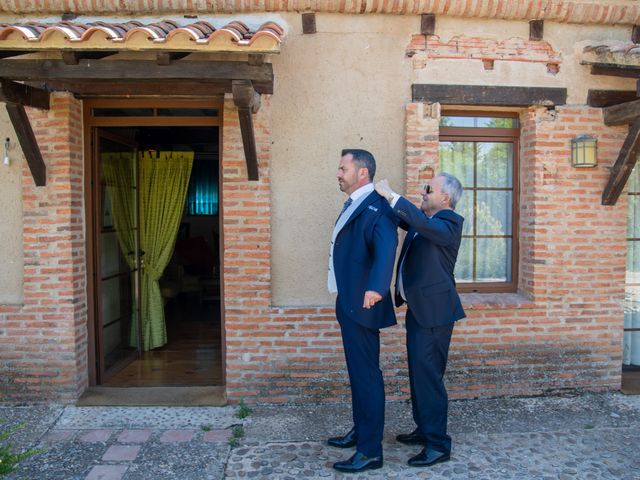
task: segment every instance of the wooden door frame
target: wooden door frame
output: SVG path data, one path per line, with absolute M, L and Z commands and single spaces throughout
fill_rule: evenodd
M 97 260 L 97 223 L 93 217 L 95 206 L 93 200 L 93 181 L 95 177 L 96 159 L 94 149 L 94 132 L 99 127 L 150 127 L 159 126 L 192 127 L 218 127 L 219 147 L 218 177 L 219 181 L 219 212 L 218 217 L 220 276 L 221 353 L 222 385 L 226 385 L 225 310 L 224 305 L 223 250 L 224 242 L 223 199 L 222 152 L 224 100 L 222 96 L 217 98 L 154 100 L 156 99 L 83 99 L 83 129 L 84 151 L 84 211 L 86 239 L 87 299 L 87 324 L 88 330 L 87 347 L 89 386 L 97 386 L 98 376 L 98 368 L 96 346 L 96 336 L 97 306 L 95 301 L 96 289 L 96 276 L 95 267 Z M 219 114 L 215 117 L 92 117 L 92 108 L 207 108 L 216 109 Z

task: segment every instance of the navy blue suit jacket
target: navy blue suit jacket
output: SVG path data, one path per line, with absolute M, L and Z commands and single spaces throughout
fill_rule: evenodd
M 403 273 L 403 287 L 409 307 L 414 313 L 419 324 L 424 327 L 433 327 L 450 323 L 466 317 L 458 294 L 455 287 L 454 270 L 462 235 L 462 230 L 464 218 L 452 210 L 447 209 L 439 211 L 431 218 L 405 198 L 400 197 L 393 209 L 400 226 L 408 231 L 403 245 L 398 263 L 397 279 Z M 396 305 L 400 306 L 404 303 L 396 284 Z M 398 271 L 402 264 L 403 272 Z
M 396 321 L 390 289 L 398 240 L 396 224 L 392 219 L 391 209 L 387 201 L 374 191 L 369 194 L 352 214 L 337 236 L 334 244 L 333 259 L 338 291 L 337 303 L 340 310 L 352 320 L 368 328 L 382 328 L 394 325 Z M 363 308 L 364 293 L 368 290 L 376 291 L 384 298 L 369 309 Z

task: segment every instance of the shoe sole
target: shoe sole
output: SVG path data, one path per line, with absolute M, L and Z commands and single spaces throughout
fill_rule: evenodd
M 360 469 L 354 470 L 356 469 L 344 469 L 340 467 L 333 466 L 334 469 L 341 472 L 346 473 L 359 473 L 368 470 L 379 469 L 383 467 L 382 463 L 378 464 L 372 464 Z
M 411 463 L 407 462 L 408 465 L 414 467 L 427 467 L 435 465 L 439 463 L 442 463 L 450 460 L 450 456 L 445 458 L 441 458 L 433 462 L 427 463 Z

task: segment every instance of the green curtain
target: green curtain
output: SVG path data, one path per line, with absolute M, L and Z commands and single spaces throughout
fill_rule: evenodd
M 135 179 L 135 165 L 133 152 L 118 152 L 114 153 L 101 153 L 102 172 L 104 176 L 107 192 L 111 201 L 113 221 L 121 251 L 130 269 L 135 268 L 135 216 L 136 212 L 135 191 L 136 184 Z
M 143 343 L 143 351 L 159 347 L 167 343 L 164 307 L 158 282 L 173 253 L 179 225 L 183 214 L 187 190 L 193 162 L 194 152 L 160 152 L 147 151 L 139 153 L 140 247 L 144 253 L 141 259 L 142 264 L 141 287 L 141 315 Z M 137 330 L 132 327 L 131 336 L 132 345 L 137 344 Z

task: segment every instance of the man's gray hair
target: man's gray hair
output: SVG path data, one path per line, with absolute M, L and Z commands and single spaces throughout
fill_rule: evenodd
M 448 195 L 450 199 L 450 207 L 454 210 L 461 197 L 463 192 L 463 188 L 460 181 L 454 176 L 450 174 L 445 172 L 441 172 L 436 176 L 443 178 L 442 192 Z

